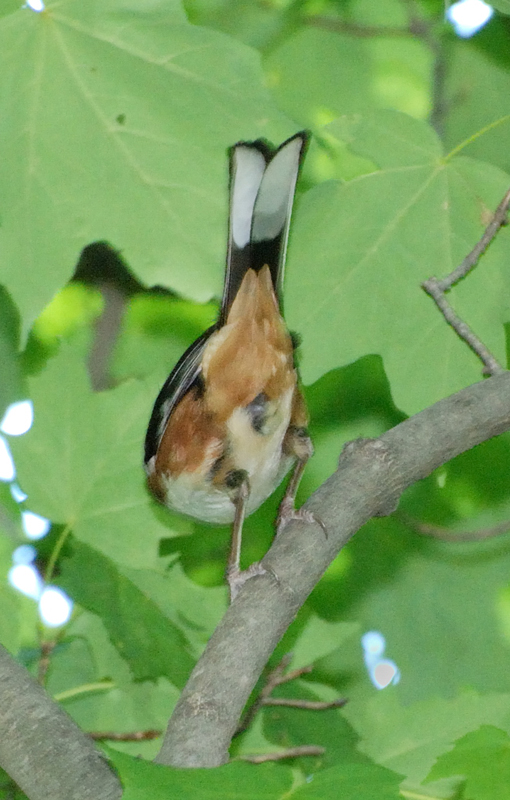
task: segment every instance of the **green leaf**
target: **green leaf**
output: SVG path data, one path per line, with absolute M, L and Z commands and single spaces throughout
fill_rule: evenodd
M 29 496 L 30 508 L 48 518 L 72 528 L 75 536 L 117 562 L 138 567 L 150 567 L 158 564 L 158 545 L 161 537 L 173 535 L 168 522 L 173 518 L 163 509 L 158 509 L 146 490 L 142 459 L 143 441 L 157 387 L 132 381 L 110 391 L 95 393 L 91 391 L 85 369 L 75 352 L 69 347 L 63 347 L 58 356 L 51 360 L 43 372 L 29 381 L 30 396 L 34 404 L 34 425 L 26 435 L 12 441 L 20 484 Z
M 128 663 L 136 680 L 154 679 L 166 675 L 177 687 L 182 687 L 188 678 L 194 663 L 187 640 L 181 629 L 165 614 L 151 596 L 149 591 L 142 591 L 110 561 L 92 548 L 77 542 L 73 545 L 72 557 L 64 560 L 60 583 L 78 604 L 100 616 L 116 649 Z
M 490 4 L 496 9 L 502 13 L 506 14 L 510 14 L 510 0 L 496 0 Z
M 355 623 L 350 622 L 330 623 L 314 615 L 307 622 L 292 650 L 292 668 L 295 669 L 312 664 L 342 646 L 343 642 L 358 632 L 359 626 Z
M 428 776 L 427 782 L 450 776 L 463 776 L 465 779 L 464 794 L 472 800 L 491 800 L 508 797 L 510 783 L 510 738 L 508 733 L 492 726 L 484 725 L 477 730 L 469 733 L 456 741 L 452 750 L 440 756 Z
M 368 108 L 371 97 L 370 87 L 371 61 L 364 42 L 353 37 L 305 26 L 286 39 L 282 45 L 265 60 L 265 67 L 276 97 L 284 111 L 305 125 L 316 125 L 332 119 L 340 113 L 364 110 Z
M 0 585 L 0 603 L 3 610 L 2 619 L 0 625 L 0 643 L 13 654 L 17 653 L 21 642 L 20 631 L 20 619 L 22 612 L 23 606 L 21 598 L 17 596 L 15 590 L 9 586 Z
M 236 760 L 240 757 L 247 756 L 260 755 L 274 752 L 279 749 L 274 742 L 269 739 L 264 730 L 266 713 L 257 713 L 246 731 L 241 735 L 235 737 L 231 744 L 230 751 L 232 760 Z
M 313 711 L 305 708 L 269 706 L 262 708 L 264 737 L 274 743 L 272 747 L 266 748 L 265 752 L 279 751 L 289 747 L 315 745 L 324 748 L 325 752 L 321 756 L 297 758 L 295 763 L 306 774 L 315 773 L 340 764 L 365 763 L 367 758 L 359 752 L 359 738 L 353 727 L 336 707 L 319 711 Z M 314 671 L 308 680 L 295 680 L 276 689 L 272 694 L 276 697 L 291 700 L 332 702 L 341 699 L 350 699 L 330 686 L 318 682 Z M 240 753 L 251 753 L 249 734 L 240 744 Z
M 430 275 L 445 276 L 463 259 L 481 237 L 491 210 L 495 210 L 510 182 L 510 177 L 489 165 L 452 155 L 440 159 L 437 139 L 425 123 L 388 111 L 351 118 L 327 128 L 340 138 L 348 136 L 355 151 L 381 165 L 380 170 L 344 184 L 330 180 L 305 194 L 297 210 L 290 250 L 286 301 L 287 317 L 291 328 L 306 331 L 302 345 L 302 373 L 305 383 L 313 382 L 327 371 L 371 353 L 382 355 L 396 406 L 411 414 L 480 379 L 480 362 L 453 332 L 419 284 Z M 509 232 L 504 229 L 474 272 L 448 295 L 458 314 L 471 325 L 487 346 L 504 362 L 505 342 L 502 321 L 510 316 L 507 299 Z
M 395 661 L 402 675 L 401 683 L 395 689 L 405 704 L 435 696 L 453 697 L 467 685 L 481 692 L 506 690 L 508 686 L 507 654 L 508 644 L 498 613 L 503 614 L 502 593 L 507 589 L 510 561 L 507 541 L 494 539 L 481 543 L 439 542 L 417 536 L 392 519 L 369 523 L 342 553 L 347 567 L 338 580 L 319 584 L 314 593 L 314 610 L 330 617 L 356 619 L 362 631 L 379 630 L 387 640 L 385 656 Z M 358 690 L 366 699 L 375 691 L 366 676 Z M 421 502 L 439 503 L 429 493 L 423 493 Z M 500 521 L 488 514 L 487 527 Z M 457 522 L 456 529 L 462 528 L 462 522 Z
M 392 108 L 425 119 L 430 111 L 430 53 L 428 47 L 417 37 L 404 37 L 362 36 L 335 29 L 336 25 L 348 24 L 405 29 L 408 22 L 404 7 L 394 0 L 380 0 L 376 3 L 356 1 L 350 3 L 348 15 L 339 10 L 338 4 L 307 5 L 304 9 L 313 19 L 303 15 L 297 28 L 278 38 L 276 47 L 271 47 L 264 61 L 269 83 L 282 109 L 306 126 L 319 126 L 341 114 L 366 111 L 375 107 Z M 315 14 L 322 18 L 322 25 L 313 21 Z M 289 16 L 283 20 L 289 25 Z
M 462 736 L 481 724 L 495 725 L 510 731 L 510 694 L 491 694 L 479 695 L 473 692 L 465 692 L 457 698 L 449 701 L 438 697 L 422 702 L 406 706 L 400 705 L 396 691 L 378 693 L 365 703 L 354 702 L 346 706 L 343 712 L 361 737 L 359 749 L 378 763 L 405 775 L 407 779 L 403 786 L 410 789 L 418 787 L 428 776 L 432 780 L 442 776 L 429 774 L 434 761 L 443 754 L 445 750 L 455 738 Z
M 0 793 L 1 791 L 0 797 L 4 800 L 29 800 L 25 794 L 19 789 L 7 773 L 0 769 Z
M 108 634 L 100 618 L 94 614 L 83 611 L 74 617 L 53 652 L 46 685 L 47 690 L 83 730 L 92 732 L 115 731 L 123 733 L 146 731 L 164 731 L 179 694 L 178 689 L 165 678 L 140 682 L 134 681 L 128 665 L 109 640 Z M 161 739 L 143 741 L 115 743 L 121 750 L 148 758 L 153 758 L 161 747 Z
M 498 39 L 495 42 L 489 41 L 486 54 L 472 43 L 460 42 L 452 43 L 449 58 L 449 67 L 447 79 L 448 94 L 452 97 L 462 97 L 462 103 L 453 102 L 445 118 L 445 146 L 452 149 L 462 142 L 466 142 L 464 155 L 486 161 L 508 171 L 510 163 L 507 144 L 510 128 L 510 74 L 504 63 L 496 63 L 492 56 Z M 501 35 L 502 48 L 508 60 L 508 48 L 506 40 L 506 28 Z M 477 131 L 484 131 L 484 135 L 476 136 Z
M 442 156 L 442 147 L 437 135 L 431 127 L 403 114 L 387 111 L 381 111 L 370 114 L 344 116 L 327 126 L 328 132 L 351 145 L 356 151 L 376 161 L 379 170 L 385 170 L 409 167 L 415 167 L 425 164 L 432 164 Z
M 272 764 L 253 765 L 234 763 L 211 770 L 180 770 L 140 761 L 107 748 L 107 753 L 120 775 L 124 788 L 123 800 L 138 800 L 142 796 L 150 796 L 152 800 L 162 800 L 172 796 L 197 800 L 212 800 L 217 797 L 244 800 L 275 800 L 279 798 L 336 798 L 340 796 L 346 800 L 396 800 L 399 796 L 398 788 L 401 776 L 368 762 L 364 764 L 346 764 L 316 773 L 308 784 L 293 787 L 292 772 L 291 768 Z
M 111 748 L 105 748 L 110 759 L 119 773 L 124 789 L 123 800 L 138 800 L 142 797 L 149 797 L 153 800 L 166 800 L 170 797 L 178 797 L 183 800 L 219 800 L 224 797 L 233 800 L 273 800 L 292 796 L 291 789 L 293 782 L 293 777 L 291 768 L 271 764 L 253 765 L 234 763 L 214 769 L 177 769 L 143 761 L 117 752 Z
M 227 607 L 227 587 L 223 585 L 212 588 L 206 588 L 192 582 L 184 573 L 181 565 L 177 561 L 163 574 L 154 570 L 145 570 L 124 568 L 123 573 L 146 597 L 151 599 L 172 622 L 184 632 L 194 654 L 198 656 L 219 623 Z
M 23 384 L 18 353 L 19 343 L 19 319 L 17 310 L 4 287 L 0 286 L 0 362 L 2 371 L 0 385 L 0 421 L 8 405 L 15 401 L 23 399 Z
M 113 379 L 120 382 L 128 377 L 143 378 L 161 368 L 162 382 L 188 346 L 206 330 L 214 322 L 217 315 L 217 308 L 214 304 L 200 305 L 164 295 L 148 295 L 142 294 L 132 298 L 124 316 L 122 328 L 116 344 L 111 371 Z
M 316 773 L 308 784 L 299 788 L 292 796 L 298 800 L 329 800 L 335 800 L 340 797 L 344 800 L 396 800 L 400 797 L 399 786 L 403 777 L 396 773 L 369 762 L 362 764 L 342 764 Z
M 187 24 L 180 3 L 89 0 L 48 0 L 42 14 L 25 7 L 0 18 L 0 139 L 2 154 L 0 181 L 4 189 L 1 210 L 3 228 L 2 271 L 6 285 L 19 305 L 25 330 L 61 286 L 70 278 L 82 247 L 94 241 L 106 240 L 119 249 L 144 283 L 164 285 L 200 301 L 219 293 L 224 258 L 227 182 L 226 148 L 239 139 L 264 135 L 277 141 L 292 133 L 292 124 L 278 111 L 265 87 L 257 53 L 220 33 Z
M 3 507 L 3 494 L 8 492 L 6 485 L 0 482 L 0 606 L 2 610 L 0 617 L 0 643 L 14 655 L 18 650 L 22 639 L 22 614 L 24 609 L 29 601 L 21 596 L 13 587 L 8 584 L 8 573 L 12 565 L 12 552 L 14 548 L 13 534 L 17 533 L 14 522 L 9 518 L 7 509 Z

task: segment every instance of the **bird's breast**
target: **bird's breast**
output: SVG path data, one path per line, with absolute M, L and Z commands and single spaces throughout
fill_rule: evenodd
M 290 423 L 294 387 L 290 387 L 279 399 L 270 401 L 264 398 L 256 398 L 249 406 L 236 408 L 226 422 L 225 438 L 222 451 L 213 440 L 209 448 L 205 448 L 203 461 L 200 465 L 194 464 L 192 469 L 184 469 L 173 475 L 169 472 L 163 472 L 157 475 L 158 486 L 157 495 L 168 506 L 184 514 L 210 523 L 225 524 L 233 522 L 235 510 L 226 479 L 230 471 L 241 470 L 247 473 L 250 489 L 246 507 L 246 515 L 256 510 L 281 482 L 294 462 L 294 458 L 283 452 L 283 441 Z M 147 468 L 150 483 L 154 464 L 148 463 Z M 216 461 L 211 456 L 211 452 L 217 455 Z

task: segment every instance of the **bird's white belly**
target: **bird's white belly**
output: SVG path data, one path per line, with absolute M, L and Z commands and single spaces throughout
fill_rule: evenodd
M 169 476 L 163 476 L 162 481 L 165 488 L 165 504 L 179 512 L 194 518 L 204 521 L 217 524 L 226 524 L 233 521 L 235 510 L 229 495 L 213 486 L 202 481 L 199 485 L 190 473 L 183 472 L 176 479 Z
M 229 446 L 233 456 L 234 468 L 247 471 L 250 487 L 250 491 L 246 506 L 246 515 L 251 514 L 269 497 L 283 479 L 295 461 L 294 457 L 282 454 L 282 444 L 290 422 L 292 398 L 295 387 L 291 387 L 283 396 L 272 412 L 267 425 L 268 430 L 261 433 L 254 430 L 250 414 L 244 409 L 240 408 L 235 411 L 228 422 Z M 204 479 L 203 475 L 184 471 L 176 478 L 161 476 L 165 491 L 165 503 L 181 513 L 210 523 L 227 524 L 234 520 L 235 508 L 227 489 L 219 488 Z

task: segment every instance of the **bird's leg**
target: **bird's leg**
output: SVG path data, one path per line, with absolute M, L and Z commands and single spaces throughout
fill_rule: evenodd
M 230 576 L 240 572 L 240 562 L 242 539 L 242 530 L 244 522 L 247 498 L 249 497 L 250 487 L 248 476 L 244 470 L 235 470 L 228 474 L 226 480 L 228 486 L 231 491 L 231 498 L 235 508 L 235 514 L 232 526 L 231 543 L 227 569 L 227 578 L 230 584 Z
M 312 442 L 305 428 L 291 426 L 288 431 L 284 445 L 286 452 L 293 456 L 297 459 L 285 494 L 280 505 L 277 518 L 276 529 L 278 535 L 290 521 L 296 519 L 320 525 L 327 538 L 327 530 L 321 519 L 313 513 L 304 509 L 295 509 L 295 502 L 297 491 L 307 463 L 314 451 Z
M 226 575 L 230 590 L 230 602 L 232 602 L 246 581 L 253 576 L 265 574 L 266 571 L 259 562 L 255 562 L 247 569 L 241 572 L 240 565 L 242 538 L 242 530 L 245 516 L 246 506 L 250 491 L 250 486 L 247 473 L 243 470 L 234 470 L 227 475 L 226 481 L 231 493 L 231 498 L 235 508 L 235 515 L 232 527 L 231 544 Z

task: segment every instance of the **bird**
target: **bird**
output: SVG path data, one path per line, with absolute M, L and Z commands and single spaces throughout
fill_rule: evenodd
M 310 518 L 310 514 L 295 509 L 295 497 L 306 464 L 314 450 L 308 431 L 308 414 L 297 371 L 294 339 L 283 320 L 282 291 L 286 251 L 296 183 L 309 141 L 308 131 L 300 131 L 275 148 L 263 139 L 239 142 L 229 149 L 230 196 L 228 247 L 223 293 L 218 318 L 184 353 L 165 382 L 155 402 L 146 435 L 144 462 L 148 487 L 157 500 L 172 509 L 199 520 L 216 524 L 233 524 L 226 576 L 232 602 L 248 578 L 267 572 L 258 561 L 242 572 L 240 566 L 242 530 L 245 517 L 255 511 L 277 488 L 289 471 L 293 470 L 277 517 L 277 535 L 293 517 Z

